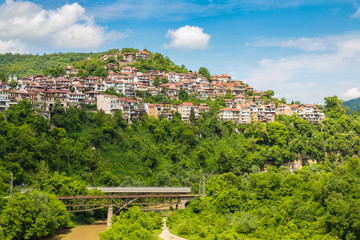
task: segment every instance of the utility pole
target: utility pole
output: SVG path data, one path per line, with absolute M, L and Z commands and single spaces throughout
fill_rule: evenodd
M 203 186 L 202 197 L 205 198 L 205 173 L 203 176 Z
M 202 180 L 200 177 L 199 184 L 199 189 L 198 193 L 200 196 L 201 192 L 202 188 L 201 189 L 202 185 Z
M 11 177 L 10 188 L 10 196 L 12 196 L 13 192 L 13 173 L 11 173 Z

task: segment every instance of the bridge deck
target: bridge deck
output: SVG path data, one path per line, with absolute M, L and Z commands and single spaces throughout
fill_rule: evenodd
M 201 196 L 197 194 L 135 194 L 133 195 L 122 195 L 102 196 L 66 196 L 60 197 L 62 196 L 56 197 L 60 200 L 80 199 L 119 199 L 138 198 L 183 198 Z
M 192 188 L 188 187 L 88 187 L 89 190 L 96 189 L 100 190 L 106 193 L 190 193 Z

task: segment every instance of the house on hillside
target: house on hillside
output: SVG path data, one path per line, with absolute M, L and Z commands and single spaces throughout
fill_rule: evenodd
M 218 81 L 226 82 L 231 80 L 231 76 L 230 76 L 226 74 L 221 74 L 223 75 L 218 75 L 217 78 Z
M 190 120 L 190 116 L 191 108 L 194 108 L 194 106 L 192 102 L 185 102 L 181 104 L 178 107 L 178 111 L 181 115 L 183 121 L 188 121 Z
M 292 110 L 290 106 L 282 103 L 280 103 L 276 109 L 276 115 L 280 115 L 283 114 L 287 116 L 291 116 L 293 114 Z
M 149 60 L 151 55 L 147 51 L 143 50 L 145 51 L 140 51 L 140 50 L 136 52 L 136 59 L 138 59 Z
M 9 107 L 10 105 L 10 101 L 8 97 L 8 89 L 7 91 L 4 87 L 3 89 L 0 83 L 0 113 L 5 113 Z
M 246 102 L 246 97 L 242 95 L 238 95 L 233 98 L 235 99 L 233 99 L 235 104 L 245 104 Z
M 244 124 L 249 124 L 251 121 L 251 110 L 250 105 L 246 104 L 240 104 L 239 106 L 238 104 L 236 108 L 240 110 L 240 116 L 239 116 L 240 118 L 239 123 Z
M 121 105 L 119 100 L 118 102 L 118 97 L 113 95 L 104 94 L 97 96 L 97 106 L 98 110 L 102 110 L 107 114 L 112 114 L 114 111 L 119 110 L 121 109 Z
M 145 107 L 145 111 L 149 117 L 159 118 L 160 114 L 161 116 L 162 109 L 162 105 L 160 104 L 151 104 L 145 103 L 144 106 Z
M 236 108 L 222 108 L 224 109 L 220 109 L 218 115 L 219 113 L 219 120 L 222 121 L 231 121 L 235 123 L 238 123 L 240 119 L 240 110 Z
M 308 104 L 303 104 L 298 107 L 297 112 L 298 115 L 305 120 L 306 120 L 315 124 L 316 124 L 324 120 L 325 118 L 325 116 L 319 108 L 314 105 Z
M 123 56 L 124 56 L 124 60 L 128 62 L 134 62 L 134 54 L 131 52 L 127 52 L 129 53 L 124 53 Z

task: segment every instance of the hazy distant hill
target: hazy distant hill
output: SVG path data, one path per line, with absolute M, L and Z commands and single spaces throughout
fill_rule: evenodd
M 360 112 L 360 98 L 355 98 L 357 99 L 353 99 L 346 101 L 344 101 L 344 105 L 350 108 L 350 110 L 356 111 Z

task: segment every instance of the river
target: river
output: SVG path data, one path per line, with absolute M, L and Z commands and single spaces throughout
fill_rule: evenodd
M 103 232 L 107 229 L 106 221 L 100 221 L 93 223 L 94 224 L 78 226 L 72 229 L 66 230 L 62 230 L 58 232 L 53 236 L 51 237 L 45 238 L 42 240 L 99 240 L 99 238 L 98 233 Z
M 99 240 L 99 238 L 98 233 L 103 232 L 107 229 L 106 221 L 99 221 L 92 224 L 79 226 L 72 229 L 58 231 L 54 236 L 46 238 L 41 239 L 43 240 Z M 164 217 L 163 222 L 163 232 L 158 236 L 162 239 L 167 240 L 188 240 L 174 235 L 170 233 L 168 228 L 166 225 L 166 220 Z

